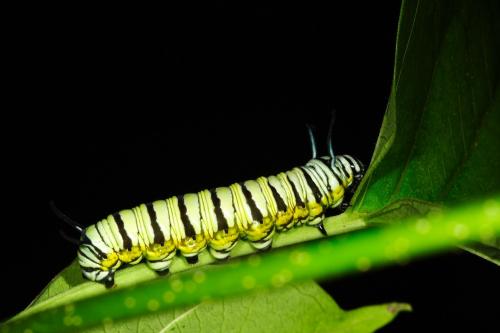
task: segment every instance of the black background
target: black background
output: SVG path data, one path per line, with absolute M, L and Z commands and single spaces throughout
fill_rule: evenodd
M 5 189 L 8 195 L 2 239 L 3 272 L 1 318 L 6 318 L 22 310 L 56 274 L 71 262 L 77 252 L 75 246 L 61 238 L 59 231 L 62 227 L 47 207 L 50 199 L 71 216 L 86 226 L 114 211 L 157 199 L 272 174 L 304 163 L 311 156 L 304 124 L 315 124 L 323 150 L 331 109 L 338 110 L 333 140 L 336 152 L 352 154 L 368 164 L 375 144 L 390 91 L 398 15 L 400 3 L 336 5 L 252 5 L 238 7 L 218 2 L 203 7 L 172 8 L 155 17 L 137 13 L 125 15 L 114 11 L 100 14 L 69 11 L 64 15 L 38 15 L 36 10 L 30 13 L 36 19 L 24 28 L 15 69 L 18 73 L 11 86 L 22 88 L 12 112 L 17 121 L 3 121 L 4 131 L 12 130 L 5 142 Z M 466 253 L 458 252 L 420 260 L 406 265 L 320 283 L 344 309 L 370 304 L 394 301 L 410 302 L 415 310 L 410 314 L 402 314 L 381 332 L 391 332 L 432 330 L 493 331 L 494 307 L 488 307 L 487 300 L 498 287 L 494 285 L 495 266 Z

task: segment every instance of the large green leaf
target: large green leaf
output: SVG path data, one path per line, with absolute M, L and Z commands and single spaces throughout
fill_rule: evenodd
M 409 211 L 422 213 L 438 204 L 454 204 L 500 192 L 500 155 L 498 148 L 500 141 L 500 85 L 500 3 L 496 1 L 423 1 L 404 1 L 398 31 L 392 91 L 371 167 L 365 178 L 355 204 L 355 211 L 368 214 L 371 220 L 377 222 L 389 220 L 394 217 L 407 215 Z M 495 253 L 495 246 L 489 244 L 490 257 L 500 256 L 500 252 Z
M 372 332 L 392 320 L 399 311 L 407 311 L 411 309 L 407 304 L 393 303 L 364 307 L 348 311 L 344 311 L 333 301 L 329 295 L 313 282 L 297 283 L 278 289 L 262 291 L 242 296 L 227 298 L 216 301 L 205 301 L 195 305 L 157 313 L 148 314 L 140 318 L 133 318 L 117 322 L 113 324 L 108 321 L 86 332 L 177 332 L 340 332 Z
M 464 1 L 404 1 L 399 26 L 392 91 L 373 161 L 373 165 L 366 177 L 355 208 L 361 212 L 372 212 L 398 200 L 412 198 L 434 203 L 467 201 L 474 197 L 500 191 L 500 156 L 497 146 L 500 142 L 500 89 L 499 85 L 500 71 L 500 3 L 496 1 Z

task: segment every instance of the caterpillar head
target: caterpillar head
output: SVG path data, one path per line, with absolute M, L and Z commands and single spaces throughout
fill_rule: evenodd
M 108 289 L 114 285 L 114 274 L 119 265 L 120 261 L 117 259 L 117 255 L 111 251 L 106 254 L 107 251 L 103 251 L 102 244 L 96 244 L 83 232 L 78 252 L 78 258 L 82 271 L 83 277 L 89 280 L 101 283 L 105 285 Z
M 80 240 L 75 239 L 66 235 L 62 230 L 61 233 L 62 236 L 69 241 L 79 246 L 78 253 L 78 260 L 82 270 L 83 277 L 89 280 L 99 282 L 105 284 L 108 288 L 114 285 L 114 272 L 120 265 L 117 254 L 110 248 L 102 242 L 98 231 L 95 224 L 85 229 L 78 223 L 69 217 L 57 208 L 54 202 L 50 200 L 49 205 L 54 214 L 80 234 Z
M 350 187 L 354 191 L 364 175 L 365 169 L 363 163 L 359 160 L 349 155 L 338 155 L 334 157 L 328 156 L 319 157 L 323 162 L 330 166 L 330 167 L 335 173 L 341 177 L 346 187 Z
M 344 168 L 344 170 L 346 169 L 350 169 L 352 174 L 353 180 L 353 181 L 350 186 L 357 186 L 363 177 L 365 172 L 365 169 L 363 163 L 359 160 L 349 155 L 340 155 L 342 156 L 338 156 L 338 159 Z M 347 164 L 349 167 L 347 168 Z

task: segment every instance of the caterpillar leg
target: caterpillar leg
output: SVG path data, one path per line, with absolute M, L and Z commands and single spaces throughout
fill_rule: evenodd
M 210 254 L 216 259 L 220 261 L 228 259 L 230 255 L 230 249 L 229 251 L 223 250 L 217 250 L 211 247 L 209 249 Z
M 307 225 L 311 226 L 315 226 L 321 233 L 324 236 L 328 236 L 328 235 L 324 227 L 323 222 L 325 215 L 323 214 L 318 216 L 317 216 L 307 222 Z
M 209 242 L 209 251 L 213 257 L 219 260 L 224 260 L 228 258 L 232 249 L 234 248 L 238 240 L 239 236 L 239 232 L 237 228 L 233 227 L 226 230 L 221 230 L 216 232 L 213 237 Z
M 194 264 L 198 263 L 198 254 L 197 254 L 186 256 L 186 254 L 184 254 L 186 261 L 190 264 Z
M 238 238 L 235 239 L 230 241 L 229 241 L 224 244 L 215 243 L 215 242 L 210 244 L 209 249 L 210 254 L 216 259 L 219 260 L 225 260 L 229 258 L 231 250 L 234 248 L 237 243 Z
M 321 232 L 324 237 L 328 236 L 328 235 L 325 228 L 324 227 L 323 222 L 320 222 L 320 223 L 316 225 L 317 229 Z
M 105 285 L 106 289 L 110 289 L 111 288 L 115 285 L 114 281 L 114 277 L 115 271 L 108 271 L 96 270 L 91 273 L 95 273 L 93 277 L 89 276 L 89 271 L 87 270 L 83 270 L 82 273 L 83 278 L 101 283 Z
M 164 275 L 168 273 L 169 272 L 169 268 L 172 262 L 172 256 L 168 257 L 166 257 L 162 259 L 158 260 L 147 260 L 146 262 L 149 267 L 160 275 Z
M 251 242 L 251 244 L 256 250 L 264 252 L 270 250 L 272 246 L 272 236 L 271 238 L 266 240 L 256 241 Z
M 176 253 L 176 249 L 174 244 L 172 240 L 168 240 L 163 244 L 152 244 L 149 246 L 144 254 L 146 261 L 147 266 L 149 267 L 160 275 L 164 275 L 169 272 L 169 268 Z
M 257 222 L 252 224 L 248 230 L 246 230 L 247 237 L 253 247 L 257 250 L 261 251 L 265 251 L 270 249 L 275 231 L 275 227 L 272 223 L 267 225 L 263 223 L 262 224 Z
M 90 271 L 89 269 L 84 269 L 82 273 L 83 278 L 101 283 L 105 285 L 106 289 L 110 289 L 111 288 L 115 285 L 114 280 L 115 270 L 110 270 L 106 271 L 97 269 L 91 272 Z M 94 275 L 93 276 L 89 275 L 89 273 Z
M 169 274 L 170 270 L 169 272 L 169 268 L 167 268 L 165 269 L 160 271 L 156 271 L 156 273 L 160 276 L 164 276 L 168 274 Z
M 251 243 L 250 243 L 256 250 L 261 251 L 261 252 L 270 250 L 272 246 L 273 237 L 275 232 L 275 228 L 273 227 L 266 236 L 261 239 L 253 240 L 249 239 Z
M 112 272 L 110 272 L 106 278 L 102 281 L 104 284 L 107 290 L 111 288 L 115 285 L 114 280 L 114 271 Z
M 130 265 L 135 265 L 139 263 L 143 260 L 143 256 L 142 255 L 140 256 L 134 260 L 128 263 Z
M 206 248 L 207 244 L 207 240 L 203 234 L 197 234 L 194 236 L 190 236 L 183 239 L 180 242 L 177 246 L 177 248 L 181 254 L 185 257 L 186 261 L 190 264 L 196 264 L 198 261 L 198 254 L 202 252 Z

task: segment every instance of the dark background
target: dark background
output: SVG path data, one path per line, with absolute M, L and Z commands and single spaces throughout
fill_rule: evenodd
M 22 310 L 54 276 L 74 259 L 77 249 L 58 235 L 61 226 L 47 207 L 50 199 L 76 220 L 88 225 L 114 211 L 161 198 L 276 173 L 306 162 L 310 155 L 305 123 L 315 124 L 323 150 L 331 110 L 336 107 L 337 113 L 333 142 L 336 152 L 352 154 L 369 164 L 389 96 L 400 2 L 323 6 L 307 4 L 233 6 L 219 2 L 204 7 L 170 9 L 155 17 L 108 12 L 100 15 L 69 11 L 64 15 L 38 15 L 36 8 L 30 14 L 34 19 L 24 28 L 15 68 L 19 73 L 11 86 L 19 85 L 23 90 L 12 110 L 18 121 L 3 121 L 4 130 L 13 130 L 5 141 L 5 189 L 8 195 L 2 240 L 3 268 L 1 319 L 6 318 Z M 413 304 L 414 313 L 401 315 L 381 332 L 435 330 L 493 332 L 494 307 L 488 306 L 487 298 L 498 286 L 494 284 L 495 266 L 465 252 L 456 252 L 321 284 L 344 309 L 375 303 L 402 301 Z

